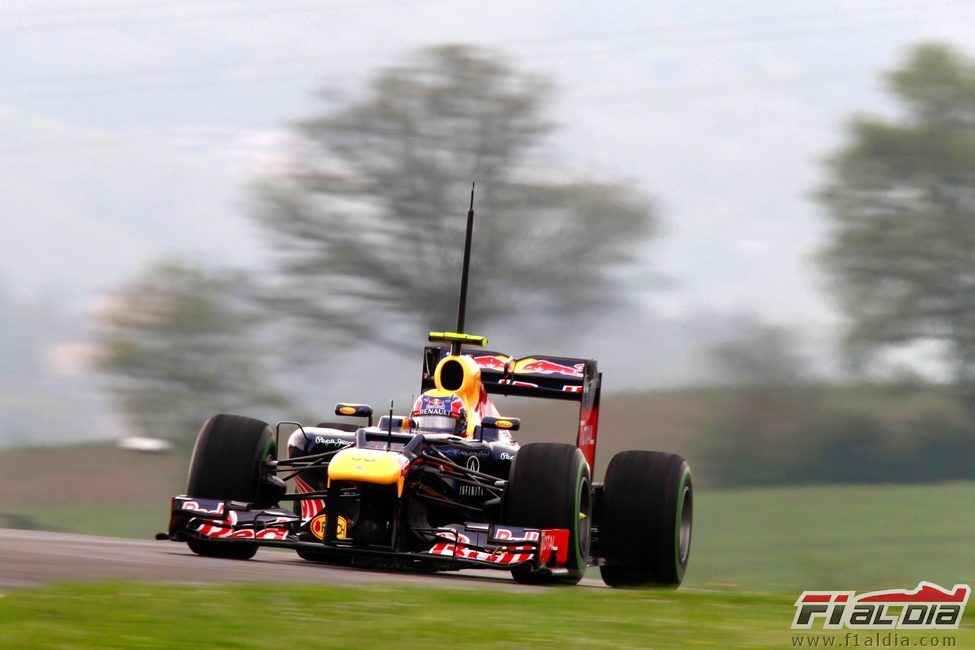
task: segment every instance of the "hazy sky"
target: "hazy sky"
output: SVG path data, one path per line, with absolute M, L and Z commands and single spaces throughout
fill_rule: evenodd
M 907 48 L 925 40 L 945 41 L 966 50 L 975 30 L 975 7 L 965 2 L 910 1 L 724 2 L 411 1 L 213 0 L 150 2 L 143 0 L 11 1 L 0 4 L 0 277 L 21 293 L 55 286 L 81 310 L 160 253 L 196 253 L 227 264 L 260 258 L 260 243 L 244 215 L 252 180 L 278 167 L 289 140 L 287 126 L 357 92 L 369 71 L 396 62 L 413 48 L 450 42 L 479 44 L 505 51 L 516 66 L 550 75 L 560 89 L 547 117 L 559 124 L 550 157 L 581 175 L 634 180 L 656 199 L 665 223 L 664 235 L 647 252 L 647 265 L 673 280 L 668 289 L 646 290 L 648 311 L 675 318 L 702 310 L 757 313 L 768 319 L 799 327 L 809 338 L 824 336 L 837 322 L 808 258 L 825 232 L 819 213 L 807 197 L 821 177 L 820 160 L 842 141 L 842 125 L 852 111 L 891 112 L 878 73 L 900 64 Z

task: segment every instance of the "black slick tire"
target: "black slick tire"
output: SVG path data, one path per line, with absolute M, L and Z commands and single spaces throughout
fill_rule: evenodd
M 515 526 L 544 529 L 569 529 L 568 574 L 554 573 L 547 568 L 534 571 L 527 564 L 514 568 L 511 573 L 516 581 L 527 584 L 541 584 L 557 582 L 576 584 L 581 580 L 589 560 L 592 495 L 589 468 L 581 452 L 573 445 L 553 443 L 532 443 L 520 447 L 510 470 L 509 480 L 504 497 L 504 521 Z
M 269 507 L 275 504 L 262 501 L 262 462 L 276 457 L 275 438 L 267 423 L 249 417 L 221 414 L 208 419 L 198 434 L 190 466 L 187 494 L 192 497 L 250 502 L 259 507 Z M 188 547 L 197 555 L 235 559 L 249 559 L 257 552 L 257 545 L 239 542 L 225 542 L 206 540 L 188 540 Z
M 693 493 L 690 468 L 683 458 L 676 454 L 648 451 L 625 451 L 614 455 L 607 469 L 599 518 L 599 539 L 605 563 L 600 569 L 602 580 L 611 587 L 640 587 L 645 586 L 678 587 L 683 579 L 689 559 L 693 510 Z

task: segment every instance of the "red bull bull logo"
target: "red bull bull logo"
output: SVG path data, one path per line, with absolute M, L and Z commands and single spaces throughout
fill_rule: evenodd
M 479 356 L 472 356 L 473 359 L 480 369 L 485 370 L 501 372 L 506 372 L 510 361 L 509 357 L 489 355 L 483 355 Z
M 414 417 L 418 416 L 427 415 L 449 416 L 455 419 L 466 417 L 464 404 L 462 399 L 455 395 L 441 397 L 435 396 L 423 395 L 416 402 L 411 413 Z
M 545 359 L 535 359 L 532 358 L 519 361 L 516 365 L 515 372 L 518 373 L 550 375 L 555 374 L 580 378 L 584 378 L 584 363 L 577 363 L 571 366 L 562 364 Z
M 443 398 L 426 398 L 423 408 L 428 409 L 447 410 L 447 404 Z

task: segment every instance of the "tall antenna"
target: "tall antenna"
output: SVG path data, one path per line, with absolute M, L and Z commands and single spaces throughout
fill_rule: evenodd
M 470 206 L 467 215 L 466 235 L 464 252 L 462 278 L 456 331 L 459 333 L 464 333 L 465 320 L 469 272 L 474 212 L 474 192 L 475 182 L 472 183 Z M 453 354 L 460 354 L 460 341 L 453 344 L 456 349 Z

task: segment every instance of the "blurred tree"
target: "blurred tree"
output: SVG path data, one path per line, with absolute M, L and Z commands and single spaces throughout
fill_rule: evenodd
M 98 367 L 110 377 L 109 388 L 120 408 L 141 434 L 189 442 L 209 416 L 221 412 L 252 414 L 259 410 L 286 406 L 286 401 L 268 385 L 260 351 L 262 347 L 253 330 L 259 319 L 247 306 L 248 280 L 239 274 L 207 271 L 180 263 L 164 262 L 155 265 L 121 289 L 100 313 Z
M 946 344 L 947 360 L 959 385 L 967 388 L 970 401 L 975 402 L 975 134 L 975 63 L 943 45 L 923 45 L 912 51 L 904 67 L 887 75 L 890 89 L 904 111 L 897 120 L 857 116 L 850 124 L 849 141 L 829 162 L 829 180 L 817 196 L 828 212 L 832 227 L 831 239 L 820 260 L 832 278 L 832 289 L 852 322 L 850 337 L 851 350 L 864 355 L 882 348 L 923 340 L 938 340 Z
M 473 332 L 493 319 L 510 319 L 516 315 L 583 315 L 622 300 L 620 270 L 633 261 L 633 251 L 653 233 L 655 223 L 648 199 L 628 185 L 565 178 L 563 170 L 545 166 L 542 145 L 553 126 L 540 115 L 551 94 L 545 79 L 513 70 L 493 52 L 464 46 L 445 46 L 421 51 L 402 64 L 378 72 L 362 97 L 297 126 L 308 147 L 284 175 L 263 184 L 257 216 L 281 254 L 276 258 L 283 282 L 273 290 L 273 304 L 311 322 L 313 332 L 395 344 L 397 333 L 414 335 L 418 329 L 453 329 L 455 322 L 467 203 L 471 181 L 477 181 L 475 237 L 467 325 Z
M 739 324 L 739 330 L 734 337 L 711 347 L 708 352 L 711 368 L 727 383 L 744 387 L 769 388 L 793 386 L 808 381 L 809 375 L 808 361 L 802 354 L 799 338 L 794 332 L 784 327 L 747 320 Z
M 941 395 L 934 389 L 909 389 L 904 385 L 860 384 L 838 385 L 816 383 L 794 332 L 782 327 L 745 320 L 732 338 L 709 349 L 710 366 L 729 386 L 715 393 L 710 409 L 712 417 L 696 449 L 704 479 L 722 485 L 754 485 L 803 483 L 917 482 L 969 479 L 975 476 L 975 468 L 969 460 L 975 451 L 970 419 L 956 397 Z
M 33 378 L 39 374 L 43 364 L 42 351 L 49 335 L 41 325 L 57 321 L 52 309 L 41 300 L 25 301 L 9 292 L 5 282 L 0 277 L 0 383 L 6 395 L 6 381 L 14 385 L 22 382 L 25 377 Z
M 46 439 L 91 436 L 98 435 L 90 422 L 79 422 L 78 417 L 86 411 L 86 404 L 79 398 L 78 379 L 60 371 L 56 363 L 58 346 L 74 342 L 79 327 L 59 309 L 64 300 L 55 294 L 46 292 L 27 294 L 12 291 L 0 276 L 0 446 L 39 444 L 41 436 Z
M 747 319 L 740 322 L 733 336 L 707 350 L 709 365 L 716 376 L 731 388 L 720 393 L 714 404 L 715 420 L 708 428 L 700 453 L 707 475 L 725 484 L 754 484 L 789 482 L 795 456 L 802 456 L 805 447 L 798 432 L 817 410 L 817 394 L 809 379 L 808 361 L 802 354 L 798 336 L 787 328 Z

